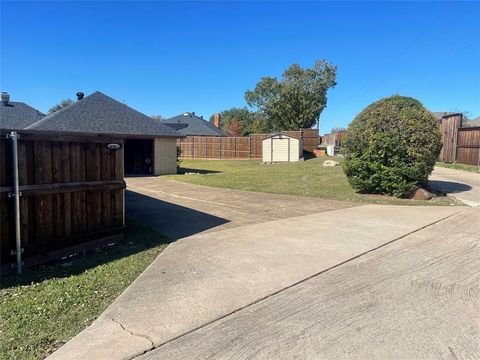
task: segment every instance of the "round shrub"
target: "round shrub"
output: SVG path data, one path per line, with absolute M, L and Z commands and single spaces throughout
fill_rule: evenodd
M 370 105 L 357 115 L 348 128 L 342 150 L 345 157 L 344 171 L 352 187 L 361 193 L 386 194 L 398 197 L 408 197 L 417 186 L 425 183 L 430 175 L 437 160 L 442 146 L 439 127 L 433 115 L 416 99 L 395 95 L 378 101 Z

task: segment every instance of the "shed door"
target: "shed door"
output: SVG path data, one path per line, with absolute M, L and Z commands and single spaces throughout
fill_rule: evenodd
M 282 162 L 289 161 L 289 152 L 290 138 L 275 138 L 273 139 L 272 160 L 274 162 Z

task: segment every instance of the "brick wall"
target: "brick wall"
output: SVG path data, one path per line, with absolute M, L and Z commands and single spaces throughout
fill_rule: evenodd
M 177 174 L 177 147 L 175 138 L 156 138 L 154 142 L 154 175 Z

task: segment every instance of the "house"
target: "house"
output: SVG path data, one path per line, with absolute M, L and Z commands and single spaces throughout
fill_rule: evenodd
M 2 92 L 1 96 L 0 113 L 0 128 L 12 130 L 20 130 L 32 124 L 45 117 L 45 114 L 23 102 L 14 102 L 10 101 L 10 95 L 6 92 Z
M 124 173 L 129 174 L 148 174 L 159 175 L 176 173 L 177 165 L 177 155 L 176 140 L 182 136 L 178 132 L 163 124 L 98 91 L 84 98 L 83 93 L 77 93 L 78 101 L 63 109 L 26 126 L 24 130 L 55 131 L 88 134 L 105 134 L 124 139 Z
M 175 130 L 179 133 L 184 136 L 225 136 L 220 128 L 219 130 L 219 117 L 217 113 L 214 117 L 214 124 L 207 121 L 201 117 L 195 115 L 195 112 L 187 112 L 168 119 L 160 121 L 166 125 Z

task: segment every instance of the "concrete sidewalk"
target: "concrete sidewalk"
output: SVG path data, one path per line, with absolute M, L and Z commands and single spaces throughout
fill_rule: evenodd
M 292 218 L 272 221 L 188 237 L 170 245 L 91 326 L 79 334 L 51 356 L 51 359 L 126 359 L 134 357 L 238 311 L 321 272 L 325 271 L 466 209 L 455 207 L 411 207 L 367 205 Z
M 183 360 L 206 359 L 405 359 L 480 359 L 480 221 L 480 209 L 469 209 L 462 213 L 435 224 L 336 268 L 313 277 L 298 285 L 290 288 L 145 354 L 141 359 Z
M 480 174 L 476 173 L 440 167 L 435 167 L 435 168 L 432 174 L 429 178 L 429 186 L 434 189 L 440 191 L 449 195 L 472 207 L 480 207 Z

